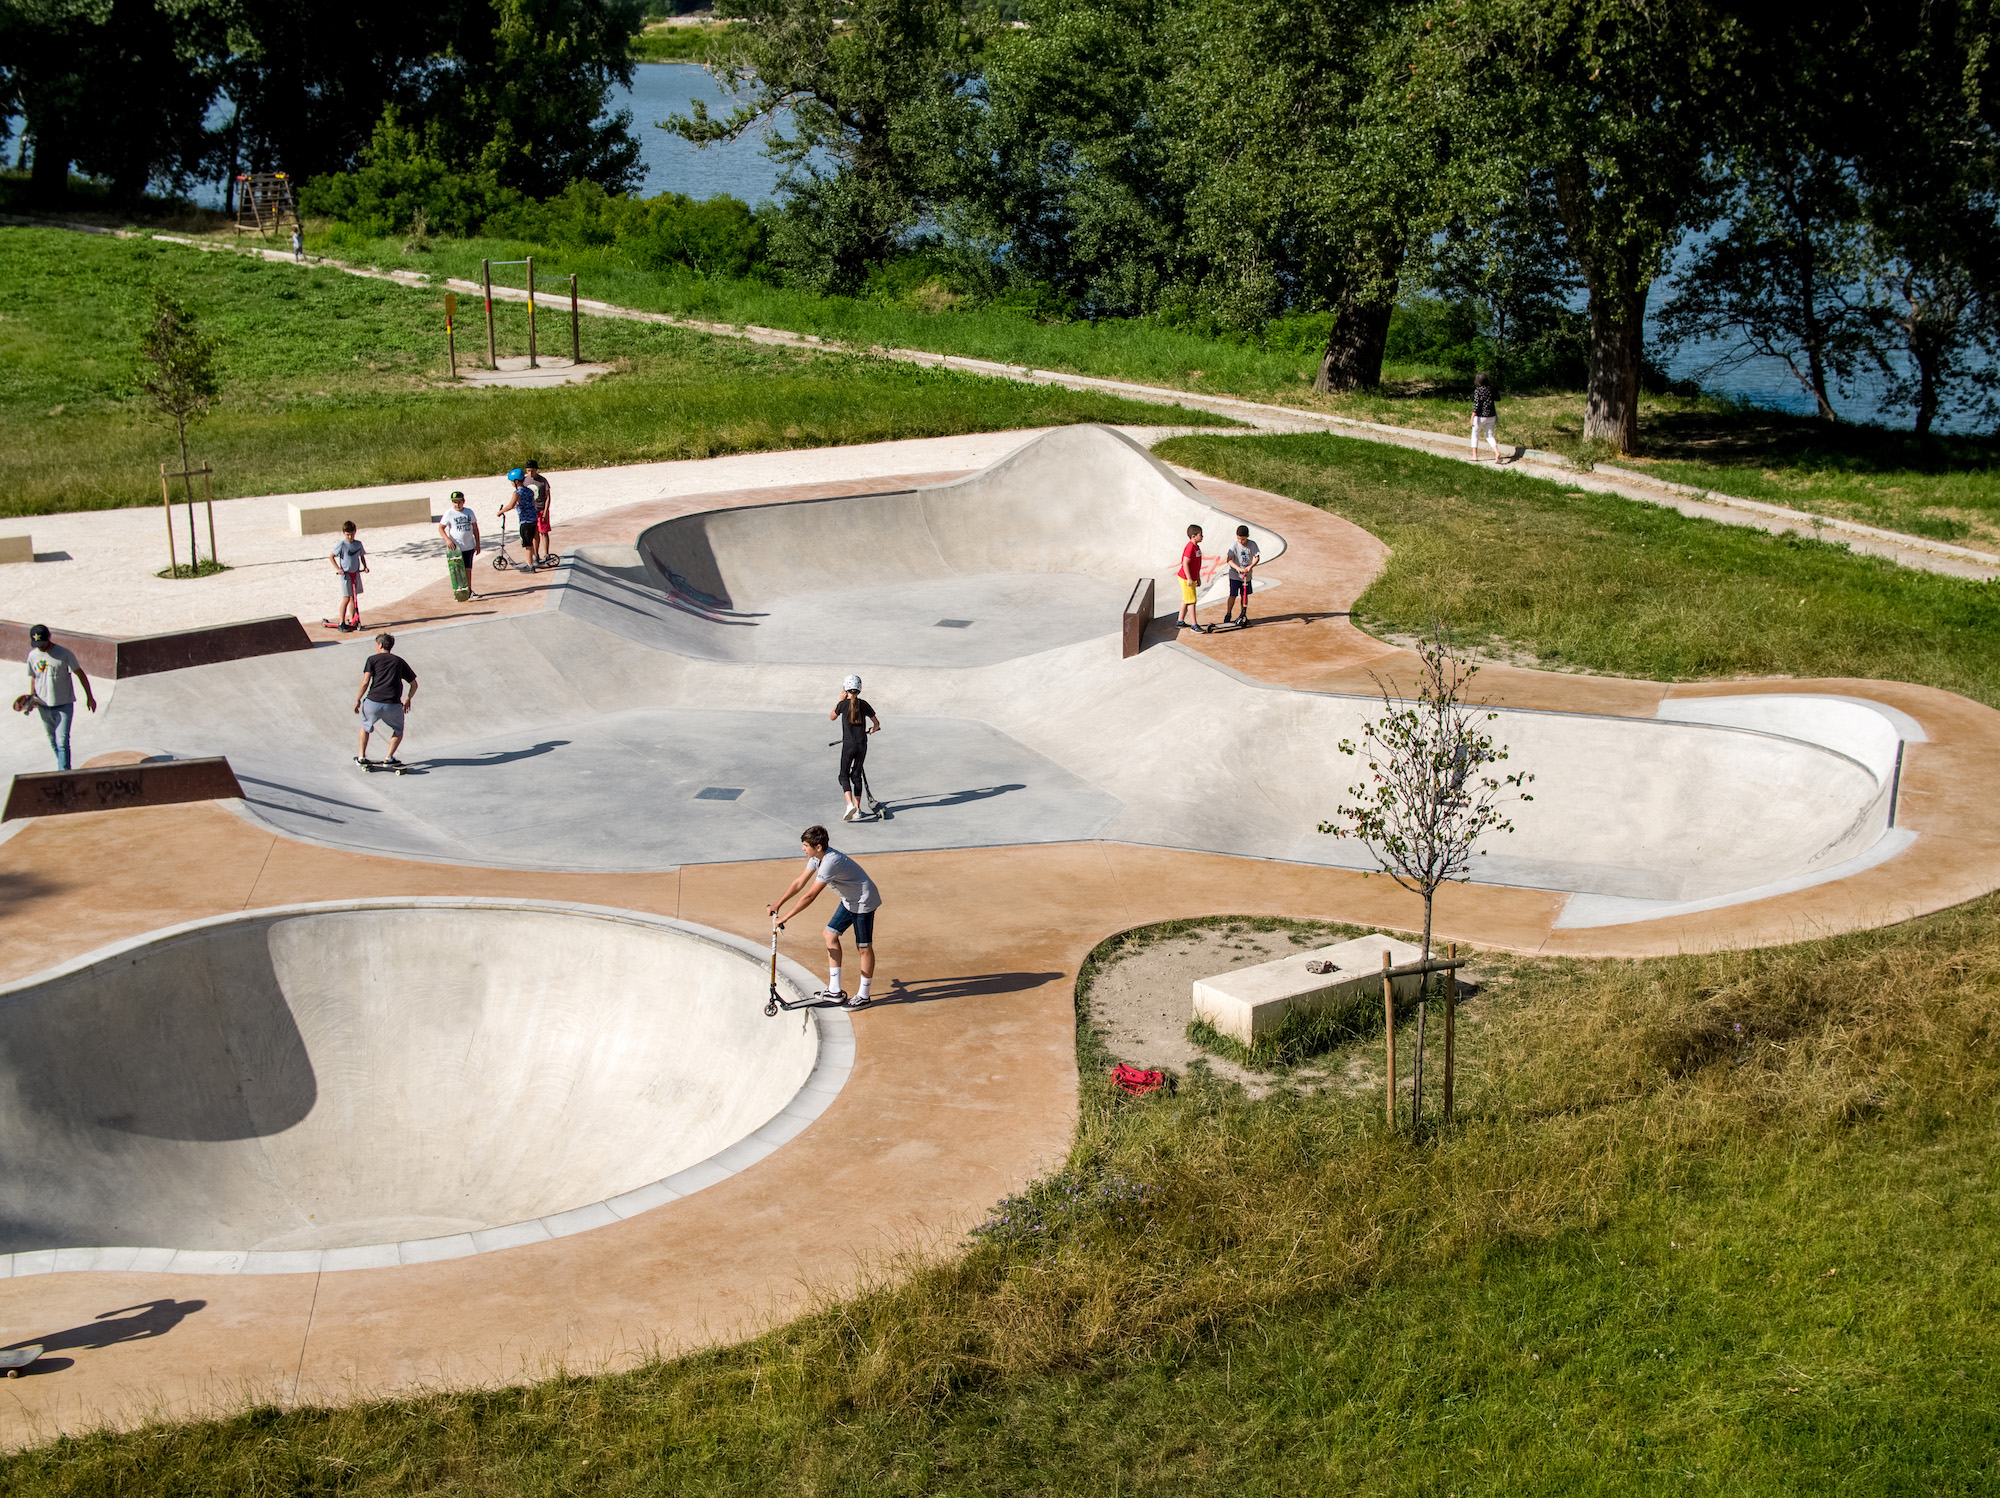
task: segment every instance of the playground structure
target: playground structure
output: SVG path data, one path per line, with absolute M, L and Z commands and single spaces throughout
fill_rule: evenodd
M 288 174 L 280 172 L 258 172 L 237 175 L 236 233 L 254 232 L 265 237 L 281 232 L 287 220 L 297 228 L 301 223 Z
M 535 289 L 538 281 L 567 286 L 572 336 L 571 360 L 575 364 L 581 364 L 578 280 L 577 275 L 536 277 L 534 256 L 515 261 L 482 260 L 482 276 L 488 349 L 487 369 L 499 370 L 499 359 L 494 311 L 493 274 L 494 267 L 523 266 L 527 294 L 528 330 L 528 369 L 538 368 L 537 330 L 536 313 L 538 294 Z M 448 312 L 448 336 L 450 332 L 450 316 Z

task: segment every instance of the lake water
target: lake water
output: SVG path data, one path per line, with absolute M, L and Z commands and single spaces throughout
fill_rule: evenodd
M 674 113 L 687 113 L 695 99 L 706 103 L 712 115 L 725 116 L 732 107 L 731 98 L 705 68 L 690 64 L 642 64 L 635 67 L 633 88 L 613 90 L 611 110 L 626 109 L 632 113 L 631 133 L 639 145 L 645 177 L 639 191 L 644 197 L 671 191 L 699 199 L 727 193 L 754 205 L 773 198 L 780 170 L 762 153 L 769 127 L 759 125 L 737 141 L 700 147 L 654 125 Z

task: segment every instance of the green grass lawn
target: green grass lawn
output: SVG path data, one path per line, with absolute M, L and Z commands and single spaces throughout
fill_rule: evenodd
M 1171 439 L 1156 451 L 1169 461 L 1314 504 L 1350 519 L 1388 543 L 1394 552 L 1384 573 L 1356 603 L 1356 622 L 1380 634 L 1418 633 L 1439 608 L 1471 639 L 1529 655 L 1548 667 L 1661 680 L 1771 675 L 1872 677 L 1935 685 L 2000 707 L 2000 587 L 1912 570 L 1829 543 L 1694 520 L 1670 510 L 1356 439 L 1310 435 L 1218 439 L 1200 436 Z
M 157 502 L 159 464 L 173 456 L 171 431 L 146 420 L 137 393 L 133 347 L 154 283 L 172 286 L 224 340 L 225 400 L 191 437 L 195 457 L 216 464 L 218 496 L 312 490 L 504 470 L 532 452 L 554 467 L 580 466 L 1091 421 L 1220 424 L 1218 418 L 1087 394 L 965 376 L 837 353 L 798 353 L 606 318 L 586 321 L 584 354 L 620 371 L 591 385 L 527 391 L 450 388 L 440 293 L 166 244 L 16 227 L 0 229 L 0 268 L 13 292 L 0 320 L 0 434 L 15 457 L 0 514 L 23 515 Z M 525 351 L 526 307 L 499 306 L 501 336 Z M 544 349 L 568 352 L 567 325 L 543 319 Z M 460 353 L 484 333 L 468 308 Z

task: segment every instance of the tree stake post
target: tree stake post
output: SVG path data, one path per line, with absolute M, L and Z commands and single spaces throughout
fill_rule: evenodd
M 159 466 L 163 501 L 163 510 L 166 520 L 169 540 L 170 558 L 169 577 L 176 576 L 178 571 L 178 559 L 177 542 L 172 523 L 172 506 L 168 465 L 162 462 Z
M 1455 966 L 1447 970 L 1445 996 L 1445 1047 L 1442 1119 L 1448 1130 L 1453 1122 L 1454 1094 L 1454 1067 L 1455 1011 L 1457 996 L 1457 970 Z M 1456 961 L 1456 943 L 1448 945 L 1447 954 L 1449 960 Z
M 488 338 L 489 368 L 497 371 L 497 348 L 493 304 L 491 270 L 491 260 L 482 260 L 482 270 L 484 290 L 486 327 Z
M 578 289 L 577 275 L 572 272 L 569 278 L 570 286 L 570 299 L 572 319 L 572 359 L 575 364 L 581 364 Z
M 1382 955 L 1382 982 L 1385 1013 L 1386 1107 L 1387 1127 L 1393 1132 L 1396 1126 L 1396 1051 L 1394 1027 L 1395 1023 L 1393 995 L 1393 980 L 1390 974 L 1392 959 L 1390 952 L 1385 950 Z
M 526 283 L 528 298 L 528 368 L 533 369 L 538 367 L 536 344 L 536 305 L 534 271 L 534 259 L 531 254 L 526 260 Z

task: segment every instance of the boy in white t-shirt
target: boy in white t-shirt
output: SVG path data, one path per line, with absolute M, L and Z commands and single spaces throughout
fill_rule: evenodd
M 1239 524 L 1236 529 L 1234 542 L 1225 552 L 1229 573 L 1229 595 L 1222 624 L 1247 625 L 1250 621 L 1248 613 L 1249 602 L 1252 595 L 1252 576 L 1260 560 L 1260 550 L 1257 543 L 1251 539 L 1248 526 Z
M 881 903 L 879 891 L 862 867 L 850 857 L 830 848 L 826 828 L 813 825 L 801 834 L 801 844 L 807 860 L 805 867 L 767 911 L 779 926 L 808 906 L 830 885 L 841 899 L 824 931 L 829 967 L 828 986 L 813 997 L 857 1008 L 868 1003 L 876 959 L 872 939 L 875 914 Z M 841 934 L 851 927 L 854 934 L 860 975 L 857 994 L 850 1001 L 841 987 Z M 795 894 L 800 896 L 788 912 L 782 908 Z
M 89 677 L 71 650 L 53 642 L 48 626 L 39 624 L 31 626 L 26 664 L 30 690 L 14 700 L 16 711 L 38 711 L 61 772 L 72 769 L 70 740 L 74 711 L 75 687 L 72 679 L 81 682 L 89 711 L 96 712 L 97 704 Z
M 453 491 L 450 496 L 450 507 L 440 520 L 439 529 L 447 544 L 460 552 L 469 586 L 473 580 L 473 563 L 481 548 L 481 535 L 475 513 L 468 508 L 463 491 Z M 478 597 L 476 591 L 471 593 L 471 597 Z

